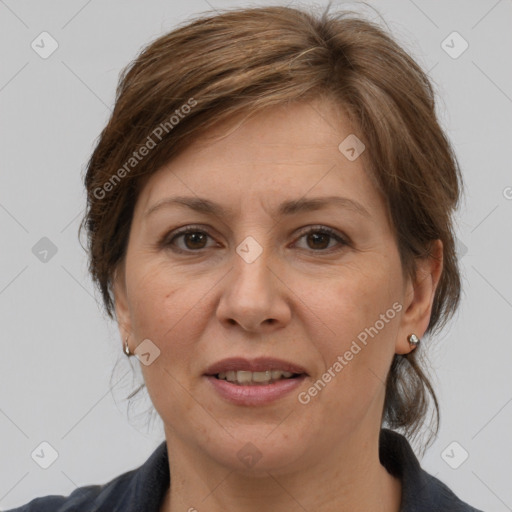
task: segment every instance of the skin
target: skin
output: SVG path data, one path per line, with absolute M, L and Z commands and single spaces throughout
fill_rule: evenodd
M 114 291 L 117 318 L 123 340 L 127 335 L 132 353 L 143 339 L 151 339 L 161 353 L 149 366 L 141 365 L 148 393 L 163 422 L 170 459 L 171 488 L 162 504 L 161 511 L 287 511 L 291 510 L 399 512 L 402 484 L 379 463 L 378 442 L 385 392 L 385 381 L 394 355 L 412 351 L 406 337 L 412 332 L 421 338 L 429 323 L 434 294 L 442 269 L 442 243 L 437 240 L 433 258 L 419 262 L 417 280 L 405 279 L 385 204 L 364 169 L 363 155 L 351 162 L 337 149 L 340 142 L 353 132 L 345 115 L 326 99 L 259 112 L 247 121 L 222 123 L 150 177 L 137 199 L 126 257 L 115 274 Z M 227 402 L 214 391 L 202 374 L 210 364 L 231 356 L 282 358 L 305 367 L 309 375 L 297 391 L 264 406 L 240 406 Z M 307 389 L 348 350 L 358 334 L 378 320 L 396 301 L 403 307 L 306 406 L 296 396 Z M 277 207 L 284 200 L 339 195 L 363 204 L 369 216 L 336 205 L 278 218 Z M 164 207 L 145 217 L 145 212 L 160 200 L 177 195 L 198 196 L 232 209 L 233 216 L 218 216 L 176 206 Z M 252 236 L 264 250 L 250 265 L 235 250 L 248 235 Z M 328 236 L 304 236 L 305 227 L 330 227 L 349 240 L 347 246 Z M 258 462 L 249 468 L 236 454 L 249 442 L 262 454 Z M 194 224 L 206 235 L 183 236 L 171 241 L 175 229 Z M 167 247 L 158 242 L 167 235 Z M 173 246 L 186 252 L 173 252 Z

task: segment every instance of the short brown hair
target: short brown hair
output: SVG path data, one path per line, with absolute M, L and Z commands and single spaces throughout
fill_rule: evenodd
M 441 329 L 458 307 L 461 283 L 456 255 L 452 216 L 458 204 L 462 183 L 457 159 L 436 117 L 433 88 L 426 74 L 389 34 L 377 25 L 351 12 L 328 13 L 330 6 L 321 14 L 289 7 L 265 7 L 229 10 L 190 21 L 146 46 L 135 60 L 121 72 L 113 114 L 100 136 L 89 162 L 84 180 L 88 195 L 87 210 L 79 230 L 85 226 L 88 234 L 89 270 L 102 295 L 107 314 L 113 319 L 112 279 L 115 270 L 124 259 L 136 198 L 146 179 L 211 127 L 240 113 L 252 114 L 274 106 L 326 96 L 345 110 L 365 145 L 365 166 L 384 197 L 396 234 L 404 275 L 415 277 L 417 259 L 429 256 L 430 242 L 439 238 L 443 244 L 443 270 L 435 295 L 427 333 L 431 334 Z M 439 408 L 435 393 L 417 358 L 417 349 L 404 356 L 395 355 L 386 381 L 386 394 L 382 419 L 392 428 L 404 428 L 406 435 L 415 435 L 428 410 L 428 393 L 434 401 L 436 417 L 435 435 L 439 427 Z

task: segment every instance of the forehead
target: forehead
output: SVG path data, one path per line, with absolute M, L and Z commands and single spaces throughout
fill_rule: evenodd
M 235 118 L 216 126 L 199 137 L 184 151 L 149 177 L 140 194 L 136 210 L 139 215 L 170 195 L 181 195 L 207 197 L 215 202 L 239 209 L 256 197 L 270 209 L 274 209 L 286 199 L 292 200 L 308 195 L 340 195 L 355 199 L 369 210 L 382 206 L 378 193 L 365 170 L 363 154 L 354 160 L 349 160 L 339 147 L 342 142 L 355 135 L 348 118 L 339 107 L 323 99 L 268 109 L 247 119 L 246 115 Z

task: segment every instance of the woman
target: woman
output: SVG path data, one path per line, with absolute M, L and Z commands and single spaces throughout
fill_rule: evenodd
M 438 332 L 458 307 L 460 288 L 452 222 L 462 183 L 457 160 L 436 119 L 433 93 L 428 79 L 411 57 L 377 26 L 347 13 L 321 16 L 284 6 L 231 11 L 192 22 L 154 41 L 122 74 L 112 117 L 102 133 L 87 168 L 88 209 L 82 225 L 88 230 L 91 274 L 101 290 L 108 314 L 118 322 L 126 356 L 137 355 L 151 399 L 164 424 L 165 439 L 144 465 L 101 486 L 80 487 L 67 497 L 50 496 L 34 500 L 17 511 L 208 511 L 231 510 L 386 511 L 475 511 L 439 480 L 422 470 L 409 442 L 426 419 L 430 394 L 437 412 L 437 399 L 420 361 L 425 336 Z

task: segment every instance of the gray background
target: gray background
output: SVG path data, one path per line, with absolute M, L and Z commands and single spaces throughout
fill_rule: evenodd
M 68 494 L 78 486 L 103 483 L 143 463 L 164 437 L 159 417 L 147 429 L 145 412 L 151 405 L 146 393 L 130 412 L 124 399 L 142 379 L 138 360 L 123 356 L 117 327 L 102 317 L 98 296 L 87 273 L 86 255 L 78 242 L 77 231 L 85 203 L 82 174 L 94 142 L 110 115 L 119 71 L 139 52 L 141 46 L 193 15 L 210 9 L 263 4 L 255 2 L 209 0 L 179 1 L 26 1 L 0 0 L 0 98 L 1 116 L 0 227 L 2 238 L 0 257 L 0 305 L 2 330 L 0 366 L 0 508 L 7 509 L 47 494 Z M 398 39 L 430 74 L 438 93 L 438 113 L 458 156 L 466 182 L 466 197 L 456 219 L 465 293 L 459 313 L 442 335 L 433 340 L 429 352 L 435 374 L 434 382 L 441 404 L 441 434 L 422 460 L 423 468 L 443 481 L 465 501 L 486 511 L 512 511 L 512 388 L 511 384 L 512 328 L 512 175 L 510 167 L 512 75 L 510 64 L 512 7 L 511 0 L 453 1 L 390 0 L 373 3 Z M 42 469 L 30 455 L 45 440 L 58 451 L 58 459 L 47 469 Z M 58 42 L 58 49 L 44 60 L 30 45 L 45 30 Z M 470 44 L 458 58 L 448 55 L 441 44 L 455 30 Z M 57 249 L 56 254 L 39 252 L 48 245 L 47 237 Z M 379 21 L 371 8 L 359 5 L 358 10 Z M 462 43 L 452 38 L 447 40 L 456 52 Z M 462 464 L 464 449 L 470 455 Z M 132 379 L 131 363 L 138 379 Z

